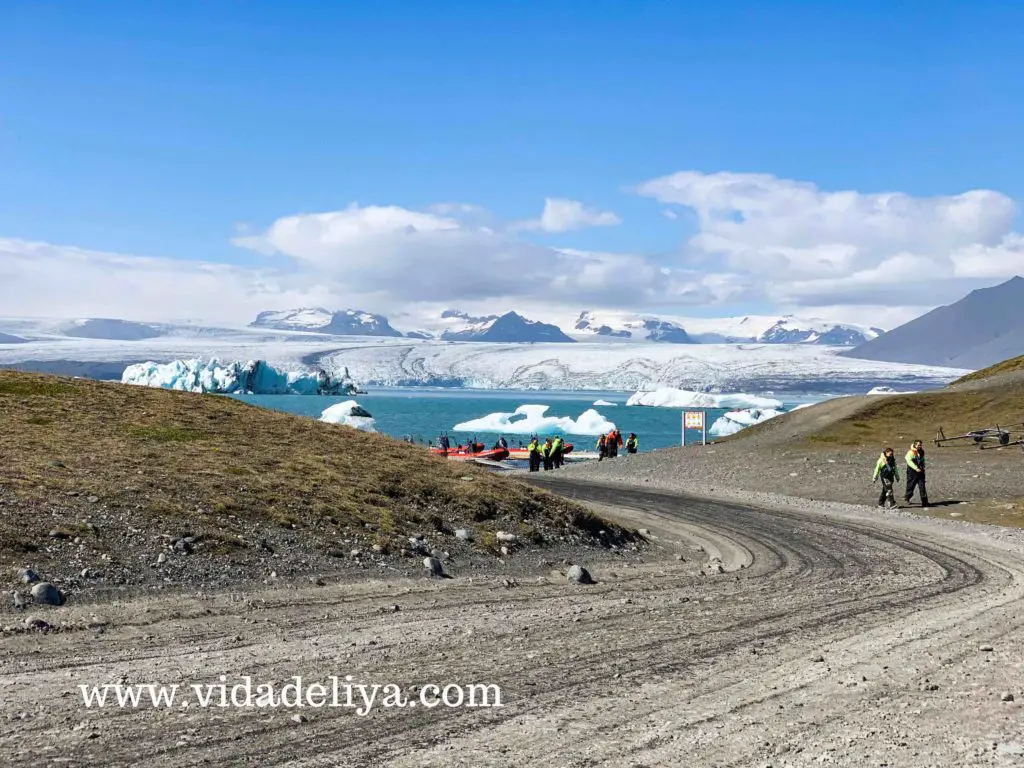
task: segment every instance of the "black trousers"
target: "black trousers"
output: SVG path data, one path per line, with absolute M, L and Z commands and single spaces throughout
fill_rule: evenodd
M 880 476 L 881 485 L 882 487 L 878 502 L 878 505 L 881 506 L 887 503 L 892 506 L 896 506 L 896 502 L 894 494 L 894 479 Z
M 529 472 L 535 472 L 539 471 L 540 459 L 540 455 L 534 451 L 529 454 Z
M 925 472 L 920 472 L 912 468 L 908 467 L 905 499 L 909 504 L 912 500 L 915 490 L 919 491 L 922 506 L 926 506 L 929 504 L 926 486 Z
M 545 471 L 550 471 L 553 467 L 553 458 L 549 455 L 544 455 L 543 458 L 543 466 Z
M 552 458 L 553 466 L 556 469 L 561 467 L 563 463 L 563 455 L 561 449 L 558 449 L 553 452 Z

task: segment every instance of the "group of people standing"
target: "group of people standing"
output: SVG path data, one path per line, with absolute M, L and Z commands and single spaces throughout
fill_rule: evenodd
M 625 447 L 628 454 L 636 454 L 638 451 L 638 439 L 635 433 L 630 433 L 624 443 L 621 433 L 616 427 L 606 435 L 602 434 L 597 441 L 598 462 L 606 458 L 616 458 L 620 448 Z
M 560 468 L 564 462 L 564 442 L 560 434 L 553 437 L 548 437 L 542 445 L 537 436 L 532 436 L 528 448 L 529 472 L 539 471 L 542 464 L 545 471 Z
M 910 505 L 916 491 L 919 493 L 922 507 L 929 507 L 926 483 L 925 451 L 921 440 L 914 440 L 904 459 L 906 467 L 906 478 L 905 501 Z M 882 486 L 878 502 L 879 507 L 896 507 L 894 486 L 900 479 L 898 466 L 892 447 L 886 447 L 880 456 L 875 467 L 873 482 L 881 481 Z

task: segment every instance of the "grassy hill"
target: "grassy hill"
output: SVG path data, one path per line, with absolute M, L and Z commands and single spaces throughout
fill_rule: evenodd
M 563 537 L 566 541 L 597 545 L 599 530 L 611 541 L 630 539 L 630 533 L 590 515 L 585 509 L 563 499 L 479 469 L 431 457 L 423 449 L 381 436 L 250 406 L 228 397 L 182 393 L 0 370 L 0 563 L 15 566 L 43 561 L 99 564 L 132 582 L 177 538 L 188 537 L 196 555 L 245 569 L 262 562 L 268 570 L 284 558 L 293 569 L 327 555 L 350 557 L 351 550 L 410 556 L 408 536 L 424 533 L 431 545 L 454 550 L 461 546 L 496 552 L 495 532 L 505 530 L 537 544 Z M 457 527 L 472 528 L 477 534 L 472 545 L 460 543 L 452 534 Z
M 954 382 L 952 386 L 973 382 L 989 380 L 996 376 L 1020 372 L 1024 371 L 1024 354 L 1001 362 L 997 364 L 962 377 Z

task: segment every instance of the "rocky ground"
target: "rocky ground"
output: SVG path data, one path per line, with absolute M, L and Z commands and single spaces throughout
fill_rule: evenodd
M 549 488 L 646 531 L 649 547 L 601 561 L 585 561 L 596 584 L 570 583 L 568 562 L 540 561 L 535 552 L 514 554 L 521 575 L 454 573 L 451 579 L 421 577 L 275 586 L 243 594 L 200 592 L 32 609 L 33 615 L 60 629 L 11 632 L 0 642 L 0 756 L 4 765 L 503 766 L 948 766 L 1024 764 L 1024 662 L 1017 640 L 1024 625 L 1024 543 L 1019 532 L 817 502 L 795 509 L 792 502 L 761 495 L 762 508 L 569 481 L 564 476 L 540 478 Z M 380 709 L 363 718 L 344 708 L 256 710 L 212 708 L 86 710 L 75 686 L 118 682 L 204 683 L 245 674 L 268 681 L 352 674 L 360 682 L 398 684 L 411 691 L 429 682 L 485 682 L 501 686 L 504 707 L 483 709 Z
M 936 507 L 926 512 L 932 516 L 988 522 L 1006 526 L 1024 526 L 1024 451 L 1018 446 L 980 450 L 970 442 L 940 448 L 932 445 L 933 434 L 921 429 L 878 429 L 870 417 L 858 421 L 858 412 L 868 399 L 849 397 L 831 401 L 772 420 L 730 439 L 705 446 L 695 445 L 619 457 L 610 461 L 571 464 L 560 470 L 560 475 L 590 481 L 745 500 L 749 493 L 767 493 L 809 500 L 873 505 L 877 503 L 880 487 L 872 483 L 873 468 L 884 446 L 894 447 L 904 481 L 903 457 L 913 440 L 920 437 L 926 444 L 928 500 Z M 905 482 L 896 485 L 897 503 L 904 505 Z M 850 437 L 850 432 L 864 431 L 866 438 Z M 919 511 L 919 499 L 916 495 L 912 506 Z

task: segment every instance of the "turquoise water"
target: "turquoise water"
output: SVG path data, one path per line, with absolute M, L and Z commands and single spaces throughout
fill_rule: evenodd
M 484 390 L 410 388 L 381 389 L 354 398 L 375 417 L 378 432 L 400 438 L 408 435 L 418 442 L 436 439 L 439 434 L 447 432 L 454 443 L 465 442 L 475 437 L 490 446 L 499 436 L 495 433 L 457 433 L 452 429 L 456 424 L 497 412 L 512 412 L 521 404 L 540 404 L 550 406 L 547 416 L 568 416 L 575 419 L 585 410 L 592 408 L 614 423 L 625 436 L 632 432 L 637 433 L 642 451 L 679 445 L 681 440 L 681 410 L 667 408 L 627 407 L 623 404 L 631 393 Z M 316 418 L 329 406 L 353 398 L 338 397 L 269 395 L 239 396 L 242 401 L 255 405 Z M 777 393 L 771 396 L 783 401 L 787 410 L 799 404 L 819 401 L 825 397 L 791 396 Z M 581 449 L 592 450 L 598 438 L 565 434 L 566 439 Z M 725 409 L 705 409 L 708 428 L 723 413 Z M 530 436 L 505 433 L 510 445 L 514 446 L 521 440 L 525 443 Z M 598 399 L 618 403 L 613 407 L 592 405 Z M 700 432 L 690 430 L 686 441 L 700 440 Z

